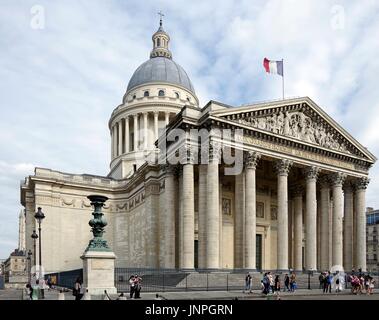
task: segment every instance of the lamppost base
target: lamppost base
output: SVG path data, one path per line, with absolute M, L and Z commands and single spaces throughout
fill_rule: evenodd
M 84 291 L 87 290 L 90 295 L 100 295 L 104 294 L 105 289 L 108 294 L 116 294 L 117 290 L 115 286 L 114 277 L 114 264 L 116 256 L 113 252 L 107 251 L 94 251 L 87 251 L 80 257 L 83 261 L 83 283 Z

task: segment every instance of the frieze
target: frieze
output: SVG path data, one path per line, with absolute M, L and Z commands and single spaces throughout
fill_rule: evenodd
M 261 140 L 251 136 L 244 136 L 239 138 L 241 142 L 245 144 L 249 144 L 271 150 L 310 160 L 319 162 L 339 167 L 342 167 L 346 169 L 354 170 L 356 169 L 355 164 L 351 163 L 344 162 L 340 160 L 328 158 L 320 154 L 310 152 L 303 150 L 299 150 L 288 146 L 275 144 L 268 141 Z
M 332 130 L 332 127 L 324 122 L 316 121 L 301 111 L 279 111 L 263 117 L 250 116 L 242 119 L 238 119 L 239 123 L 277 134 L 290 137 L 327 148 L 350 154 L 351 152 L 348 147 L 346 142 Z

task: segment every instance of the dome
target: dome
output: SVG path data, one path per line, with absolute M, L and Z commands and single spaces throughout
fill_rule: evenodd
M 178 64 L 171 59 L 164 57 L 153 57 L 148 60 L 138 67 L 131 78 L 128 85 L 127 90 L 128 91 L 140 85 L 149 83 L 154 82 L 159 82 L 177 85 L 185 88 L 191 92 L 195 95 L 195 91 L 193 86 L 187 74 L 183 68 Z

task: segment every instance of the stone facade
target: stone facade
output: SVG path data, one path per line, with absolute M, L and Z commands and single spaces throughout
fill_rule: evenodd
M 376 158 L 311 100 L 307 97 L 234 107 L 211 101 L 201 109 L 191 84 L 182 85 L 175 72 L 185 72 L 177 67 L 177 71 L 166 70 L 163 78 L 158 81 L 154 73 L 146 83 L 139 83 L 139 68 L 133 76 L 136 86 L 129 85 L 122 104 L 114 110 L 109 121 L 111 140 L 111 157 L 110 172 L 107 177 L 69 174 L 37 167 L 34 175 L 27 177 L 21 187 L 21 202 L 25 210 L 26 250 L 33 250 L 33 257 L 38 256 L 30 236 L 37 226 L 33 215 L 38 206 L 42 207 L 46 217 L 42 225 L 42 255 L 46 273 L 82 268 L 80 258 L 91 237 L 89 226 L 92 208 L 86 197 L 90 194 L 100 194 L 109 198 L 103 211 L 108 222 L 105 237 L 116 256 L 115 265 L 119 267 L 143 267 L 173 269 L 235 269 L 324 270 L 336 266 L 366 270 L 366 244 L 365 191 L 369 183 L 368 172 Z M 161 29 L 154 37 L 153 55 L 147 63 L 154 68 L 156 59 L 172 59 L 167 47 L 169 38 Z M 192 135 L 193 131 L 206 132 L 206 138 Z M 157 37 L 162 37 L 164 48 L 158 47 Z

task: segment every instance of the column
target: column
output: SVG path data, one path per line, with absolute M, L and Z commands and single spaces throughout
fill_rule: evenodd
M 160 112 L 156 111 L 154 113 L 154 140 L 155 142 L 158 138 L 158 117 L 159 113 Z
M 353 222 L 354 208 L 353 191 L 352 186 L 350 182 L 345 182 L 344 187 L 344 210 L 343 229 L 344 227 L 343 236 L 343 266 L 345 271 L 351 271 L 353 267 Z
M 294 254 L 294 264 L 293 266 L 294 270 L 299 271 L 303 270 L 302 259 L 302 254 L 303 232 L 303 196 L 304 190 L 302 186 L 299 185 L 294 188 L 293 192 L 294 214 L 294 248 L 293 246 Z
M 199 216 L 198 221 L 198 268 L 202 269 L 206 268 L 206 229 L 205 231 L 206 225 L 206 215 L 207 205 L 206 201 L 207 187 L 207 165 L 201 164 L 198 167 L 199 176 L 198 183 L 198 212 Z
M 260 154 L 256 152 L 248 152 L 245 162 L 246 166 L 245 171 L 246 182 L 245 189 L 246 194 L 245 211 L 245 246 L 245 263 L 244 268 L 254 270 L 256 269 L 256 169 L 257 163 L 260 158 Z
M 211 144 L 209 150 L 209 159 L 207 177 L 207 197 L 206 226 L 206 233 L 207 237 L 206 248 L 206 267 L 210 269 L 218 269 L 220 261 L 219 256 L 219 170 L 218 166 L 219 162 L 219 149 L 217 145 Z
M 143 112 L 144 120 L 144 150 L 147 150 L 148 148 L 148 114 L 146 111 L 144 114 Z
M 244 208 L 245 204 L 244 193 L 244 177 L 245 179 L 244 172 L 240 174 L 235 176 L 235 202 L 234 200 L 235 208 L 234 233 L 234 266 L 236 269 L 244 267 Z
M 164 194 L 165 202 L 165 211 L 161 213 L 162 221 L 161 220 L 162 228 L 162 236 L 163 240 L 160 246 L 161 259 L 159 260 L 163 261 L 163 267 L 172 269 L 175 268 L 175 196 L 176 192 L 174 176 L 174 168 L 170 165 L 165 165 L 165 190 Z
M 356 214 L 356 225 L 357 223 L 356 232 L 356 265 L 356 269 L 362 269 L 362 271 L 366 271 L 366 210 L 365 195 L 369 180 L 366 176 L 358 179 L 355 183 L 355 188 Z
M 320 236 L 321 246 L 320 267 L 322 271 L 330 270 L 329 259 L 329 222 L 330 200 L 330 187 L 328 177 L 323 175 L 320 179 L 320 188 L 321 222 L 321 229 Z
M 178 251 L 177 249 L 178 255 L 178 263 L 179 269 L 183 264 L 183 206 L 183 172 L 182 167 L 180 164 L 177 168 L 178 182 Z
M 345 175 L 341 173 L 336 173 L 331 176 L 332 187 L 333 201 L 332 234 L 332 266 L 343 266 L 343 226 L 342 222 L 343 216 L 343 198 L 342 187 L 345 177 Z
M 193 160 L 191 156 L 190 156 L 183 165 L 183 207 L 183 263 L 181 267 L 183 269 L 194 269 L 194 177 Z
M 138 151 L 139 147 L 138 149 L 139 136 L 138 119 L 138 114 L 135 114 L 134 117 L 134 151 Z
M 115 150 L 114 143 L 115 131 L 115 127 L 114 125 L 111 129 L 111 157 L 113 160 L 114 156 L 114 152 L 115 154 L 114 148 Z
M 118 123 L 118 155 L 119 157 L 122 153 L 122 121 L 121 119 Z
M 277 193 L 278 211 L 277 216 L 278 220 L 277 241 L 277 270 L 288 270 L 288 175 L 290 168 L 292 164 L 292 161 L 284 159 L 285 160 L 280 160 L 275 163 L 275 168 L 277 173 L 278 185 Z
M 169 115 L 170 113 L 169 112 L 165 112 L 165 125 L 167 126 L 169 123 Z
M 306 184 L 306 216 L 305 220 L 306 224 L 305 229 L 306 238 L 305 247 L 305 265 L 306 270 L 317 270 L 317 212 L 316 185 L 317 177 L 319 170 L 317 167 L 312 166 L 305 170 Z
M 129 148 L 129 118 L 127 115 L 125 118 L 125 144 L 124 149 L 125 147 L 125 153 L 128 153 L 130 151 Z

